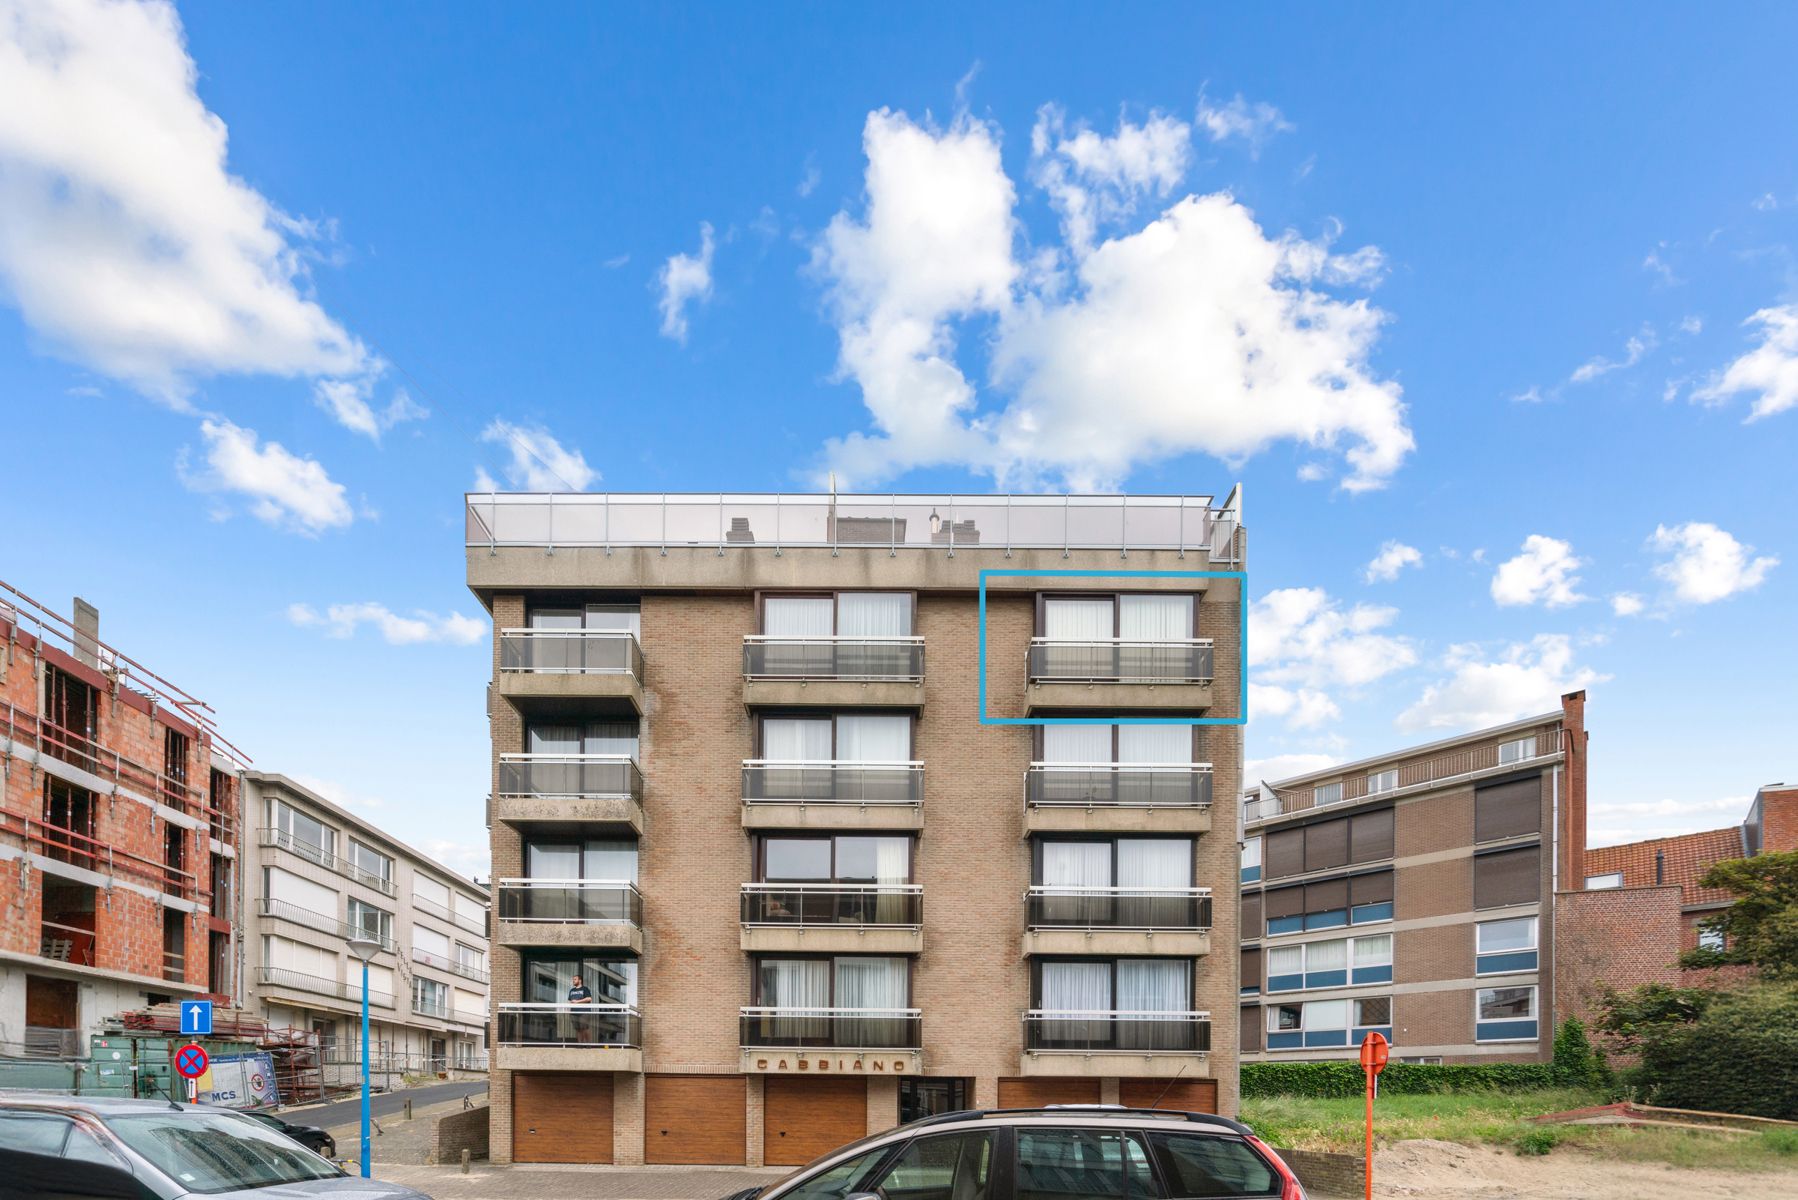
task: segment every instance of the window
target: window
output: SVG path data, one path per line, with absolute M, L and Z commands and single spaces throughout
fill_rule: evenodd
M 1354 1022 L 1352 1033 L 1352 1041 L 1357 1044 L 1371 1031 L 1378 1031 L 1390 1041 L 1392 1021 L 1391 1017 L 1392 1001 L 1390 997 L 1359 998 L 1352 1001 Z
M 333 857 L 335 848 L 335 831 L 313 817 L 281 801 L 273 801 L 275 827 L 283 837 L 282 841 L 287 848 L 319 862 L 325 862 Z
M 437 981 L 415 976 L 413 980 L 413 1010 L 421 1014 L 447 1017 L 449 1013 L 449 988 L 444 984 Z
M 1267 1011 L 1267 1050 L 1282 1050 L 1348 1046 L 1356 1043 L 1369 1031 L 1377 1030 L 1388 1036 L 1391 1032 L 1390 997 L 1294 1002 L 1271 1007 Z
M 1537 970 L 1539 965 L 1537 942 L 1538 919 L 1534 916 L 1479 923 L 1476 927 L 1476 973 L 1482 975 Z
M 1476 1041 L 1532 1041 L 1538 1038 L 1537 1006 L 1537 988 L 1530 986 L 1483 989 L 1476 992 Z
M 764 635 L 777 638 L 870 638 L 911 636 L 913 623 L 912 596 L 908 593 L 882 592 L 846 592 L 833 596 L 769 596 L 764 599 L 762 618 Z
M 1373 795 L 1398 789 L 1399 772 L 1396 768 L 1368 774 L 1366 788 L 1366 795 Z
M 1321 807 L 1338 803 L 1343 799 L 1343 784 L 1339 781 L 1332 783 L 1314 787 L 1313 807 Z
M 903 884 L 910 880 L 911 837 L 899 836 L 844 835 L 812 838 L 763 837 L 759 882 L 835 882 L 861 884 Z
M 1585 882 L 1585 890 L 1598 890 L 1622 888 L 1624 880 L 1623 872 L 1612 872 L 1598 875 L 1587 876 Z
M 554 841 L 528 842 L 525 846 L 526 876 L 530 879 L 637 882 L 638 848 L 635 839 L 588 839 L 580 841 Z
M 457 942 L 455 946 L 455 957 L 458 970 L 465 974 L 480 974 L 485 972 L 485 957 L 483 952 L 477 948 Z
M 1270 890 L 1264 895 L 1265 932 L 1270 936 L 1392 920 L 1393 913 L 1392 874 L 1389 870 Z
M 637 962 L 629 957 L 608 957 L 592 952 L 523 951 L 520 956 L 521 999 L 528 1003 L 564 1004 L 575 979 L 579 978 L 593 996 L 593 1003 L 601 1005 L 635 1005 L 637 998 Z
M 188 779 L 188 763 L 191 743 L 187 735 L 173 728 L 164 727 L 164 767 L 165 789 L 183 793 Z
M 1389 859 L 1394 853 L 1394 813 L 1390 807 L 1314 822 L 1267 833 L 1263 855 L 1263 877 L 1269 880 Z
M 813 716 L 771 716 L 760 719 L 760 758 L 776 762 L 822 762 L 909 763 L 913 757 L 911 716 L 903 714 L 860 713 Z
M 527 730 L 526 745 L 529 753 L 552 755 L 615 755 L 636 758 L 639 747 L 639 723 L 635 718 L 569 723 L 532 723 Z
M 640 637 L 640 611 L 636 603 L 597 603 L 584 606 L 533 608 L 529 614 L 528 624 L 531 629 L 568 630 L 582 629 L 624 631 Z
M 866 1180 L 886 1157 L 890 1147 L 885 1145 L 853 1157 L 816 1176 L 785 1194 L 784 1200 L 841 1200 L 848 1195 L 866 1191 Z
M 1715 921 L 1702 921 L 1697 928 L 1697 944 L 1699 949 L 1721 952 L 1727 948 L 1727 938 L 1723 926 Z
M 835 1007 L 892 1010 L 909 1008 L 909 962 L 901 957 L 841 956 L 833 958 L 762 958 L 756 962 L 755 977 L 757 1004 L 764 1007 L 814 1009 Z
M 386 889 L 391 888 L 394 859 L 351 838 L 349 859 L 357 874 L 366 881 L 374 882 Z
M 992 1135 L 986 1131 L 915 1138 L 905 1147 L 873 1187 L 881 1196 L 903 1197 L 907 1200 L 983 1200 L 987 1196 L 992 1164 Z
M 1191 1010 L 1192 959 L 1159 959 L 1057 960 L 1038 962 L 1036 969 L 1036 1008 L 1046 1012 L 1107 1013 L 1112 1012 L 1185 1014 Z
M 1532 845 L 1521 848 L 1477 855 L 1473 863 L 1473 889 L 1474 907 L 1478 909 L 1536 902 L 1540 898 L 1542 887 L 1539 846 Z
M 347 912 L 348 924 L 366 936 L 374 938 L 385 946 L 392 947 L 392 914 L 377 908 L 359 899 L 349 898 Z
M 1532 736 L 1502 742 L 1498 748 L 1498 765 L 1505 765 L 1525 761 L 1535 756 L 1536 737 Z
M 1390 934 L 1315 942 L 1292 946 L 1269 947 L 1267 989 L 1271 992 L 1316 988 L 1388 983 L 1392 977 L 1392 938 Z
M 1239 991 L 1241 995 L 1248 996 L 1257 994 L 1261 991 L 1263 950 L 1257 948 L 1243 948 L 1239 955 Z
M 1279 1196 L 1282 1190 L 1282 1180 L 1267 1162 L 1243 1141 L 1225 1138 L 1151 1132 L 1148 1136 L 1178 1196 L 1229 1197 Z
M 1262 848 L 1261 837 L 1248 838 L 1244 843 L 1241 852 L 1241 881 L 1246 883 L 1261 880 Z
M 1541 827 L 1543 790 L 1540 775 L 1532 775 L 1524 779 L 1478 787 L 1475 794 L 1475 842 L 1483 842 L 1538 833 Z
M 1016 1200 L 1064 1200 L 1074 1196 L 1096 1200 L 1127 1197 L 1148 1199 L 1163 1196 L 1138 1134 L 1110 1131 L 1019 1127 L 1015 1132 L 1016 1158 L 1014 1193 Z

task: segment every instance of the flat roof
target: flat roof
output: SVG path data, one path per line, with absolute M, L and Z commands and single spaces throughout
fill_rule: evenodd
M 1510 732 L 1517 732 L 1553 722 L 1560 723 L 1563 715 L 1559 710 L 1442 739 L 1335 765 L 1315 771 L 1266 783 L 1267 787 L 1277 790 L 1360 770 L 1390 760 L 1434 752 L 1484 740 Z

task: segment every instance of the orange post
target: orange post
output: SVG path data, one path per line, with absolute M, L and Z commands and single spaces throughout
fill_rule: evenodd
M 1378 1032 L 1369 1032 L 1360 1046 L 1360 1063 L 1365 1073 L 1365 1172 L 1366 1200 L 1373 1200 L 1373 1109 L 1376 1087 L 1376 1079 L 1388 1061 L 1389 1049 L 1387 1039 Z

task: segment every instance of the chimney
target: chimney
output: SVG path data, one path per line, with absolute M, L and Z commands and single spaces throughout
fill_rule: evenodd
M 99 645 L 99 613 L 96 607 L 78 596 L 73 600 L 74 654 L 78 661 L 96 670 L 100 668 Z
M 1588 737 L 1584 722 L 1586 694 L 1581 690 L 1562 696 L 1562 722 L 1564 761 L 1564 785 L 1561 798 L 1562 810 L 1560 828 L 1556 831 L 1559 838 L 1560 878 L 1555 885 L 1562 890 L 1576 890 L 1584 885 L 1587 830 L 1587 753 Z
M 1664 884 L 1665 866 L 1665 851 L 1657 848 L 1655 856 L 1655 886 L 1660 886 Z

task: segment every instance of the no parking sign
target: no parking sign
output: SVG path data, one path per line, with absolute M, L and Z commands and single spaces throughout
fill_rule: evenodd
M 209 1065 L 209 1058 L 204 1048 L 196 1044 L 188 1044 L 180 1049 L 175 1056 L 174 1065 L 176 1072 L 186 1079 L 193 1080 L 198 1079 L 207 1072 Z

